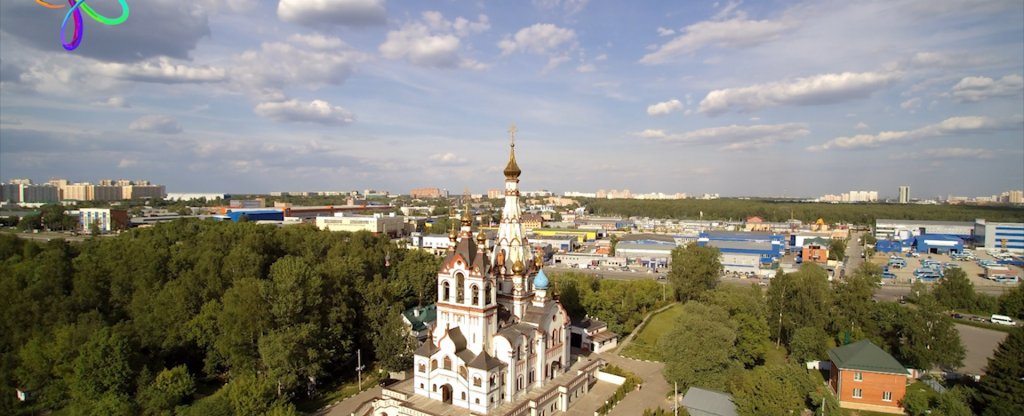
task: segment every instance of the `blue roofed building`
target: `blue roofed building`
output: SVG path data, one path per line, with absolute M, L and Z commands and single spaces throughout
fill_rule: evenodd
M 243 217 L 248 221 L 284 221 L 284 214 L 282 210 L 278 209 L 230 209 L 226 212 L 226 216 L 232 221 L 236 222 L 241 221 Z
M 920 253 L 939 254 L 944 254 L 959 253 L 963 251 L 963 241 L 958 236 L 938 234 L 922 234 L 914 238 L 914 246 L 916 251 Z
M 698 246 L 717 247 L 721 253 L 720 259 L 724 272 L 764 276 L 769 277 L 773 275 L 783 254 L 786 239 L 782 235 L 770 233 L 742 232 L 702 232 L 697 242 Z

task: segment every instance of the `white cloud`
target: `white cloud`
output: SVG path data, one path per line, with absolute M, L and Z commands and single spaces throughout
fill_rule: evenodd
M 912 130 L 898 131 L 884 131 L 874 135 L 868 134 L 838 137 L 825 143 L 808 147 L 809 151 L 820 151 L 834 148 L 843 149 L 871 148 L 892 142 L 901 142 L 959 134 L 969 134 L 1021 128 L 1022 119 L 1018 117 L 1012 119 L 998 120 L 983 116 L 963 116 L 961 117 L 950 117 L 941 122 L 929 125 Z
M 659 36 L 671 36 L 677 33 L 676 32 L 676 31 L 670 28 L 658 27 L 656 30 Z
M 177 134 L 182 132 L 182 128 L 178 121 L 171 116 L 163 115 L 145 115 L 131 122 L 128 129 L 135 131 L 162 134 Z
M 858 130 L 864 130 L 870 128 L 870 126 L 864 122 L 862 121 L 857 123 L 854 128 Z
M 573 15 L 583 10 L 589 2 L 589 0 L 533 0 L 533 4 L 537 7 L 545 10 L 552 11 L 561 9 L 564 10 L 567 15 Z
M 508 35 L 497 44 L 501 50 L 503 55 L 508 55 L 515 52 L 526 52 L 538 54 L 545 54 L 553 51 L 565 44 L 573 42 L 576 38 L 575 32 L 571 29 L 562 28 L 552 24 L 543 23 L 539 23 L 528 27 L 521 29 L 514 35 Z
M 990 159 L 995 157 L 995 152 L 987 149 L 971 148 L 937 148 L 933 149 L 927 149 L 923 152 L 931 158 L 942 159 Z
M 349 111 L 339 106 L 333 106 L 324 100 L 314 100 L 306 102 L 293 99 L 288 101 L 274 102 L 262 102 L 255 107 L 255 113 L 263 117 L 283 122 L 307 122 L 323 124 L 347 124 L 354 121 L 354 115 Z
M 430 155 L 429 159 L 440 164 L 447 165 L 461 165 L 467 162 L 465 158 L 462 158 L 451 152 L 447 152 L 445 153 L 441 153 Z
M 446 20 L 440 12 L 428 11 L 423 13 L 422 20 L 405 24 L 401 29 L 388 32 L 386 41 L 380 45 L 379 50 L 383 57 L 390 59 L 405 59 L 414 64 L 421 66 L 451 68 L 457 67 L 478 70 L 488 66 L 475 60 L 466 58 L 460 56 L 461 38 L 470 34 L 483 32 L 490 28 L 488 17 L 481 14 L 475 23 L 459 16 L 453 21 Z
M 751 111 L 763 108 L 784 105 L 807 105 L 828 104 L 866 97 L 899 77 L 899 73 L 869 72 L 859 73 L 846 72 L 837 74 L 824 74 L 787 81 L 782 81 L 737 88 L 728 88 L 709 92 L 700 103 L 700 111 L 714 116 L 731 110 L 742 111 Z
M 245 92 L 265 100 L 269 98 L 279 100 L 284 98 L 283 88 L 296 85 L 308 88 L 317 88 L 324 85 L 337 85 L 343 83 L 352 73 L 357 63 L 363 62 L 367 56 L 354 50 L 338 38 L 317 35 L 311 36 L 293 35 L 285 42 L 269 42 L 261 44 L 260 49 L 247 51 L 235 57 L 236 66 L 230 69 L 231 80 Z
M 596 68 L 593 64 L 587 63 L 577 66 L 576 71 L 582 73 L 588 73 L 593 72 L 597 69 Z
M 122 158 L 118 163 L 117 167 L 122 169 L 125 168 L 132 167 L 138 165 L 138 161 L 134 159 Z
M 652 116 L 657 115 L 663 115 L 668 114 L 674 111 L 680 111 L 683 107 L 682 103 L 677 99 L 670 99 L 672 100 L 657 103 L 651 105 L 647 107 L 647 114 Z
M 385 0 L 279 0 L 277 11 L 278 17 L 284 21 L 309 26 L 330 26 L 337 25 L 360 26 L 383 24 L 386 20 L 386 13 Z
M 900 108 L 912 112 L 919 108 L 921 103 L 921 98 L 915 97 L 904 101 L 900 104 Z
M 952 89 L 952 96 L 962 102 L 975 102 L 996 97 L 1011 97 L 1020 95 L 1024 89 L 1024 78 L 1020 75 L 1012 74 L 1014 75 L 1007 75 L 997 80 L 987 77 L 980 76 L 976 77 L 966 77 L 960 80 Z
M 569 61 L 570 61 L 570 57 L 565 55 L 554 55 L 556 56 L 551 56 L 545 66 L 542 70 L 542 72 L 546 73 Z
M 226 71 L 221 68 L 206 66 L 191 66 L 175 64 L 169 58 L 160 57 L 147 61 L 129 64 L 115 63 L 96 63 L 93 68 L 99 74 L 113 78 L 134 81 L 172 84 L 177 83 L 201 83 L 220 82 L 226 80 Z
M 785 19 L 777 20 L 750 20 L 741 14 L 731 19 L 722 21 L 702 21 L 686 27 L 681 35 L 660 46 L 654 51 L 641 58 L 640 63 L 651 65 L 665 63 L 673 59 L 690 53 L 710 45 L 729 48 L 747 47 L 775 40 L 783 34 L 795 29 L 797 25 L 795 21 Z
M 647 129 L 634 135 L 639 137 L 668 142 L 693 143 L 724 144 L 719 149 L 728 151 L 761 148 L 777 143 L 792 141 L 808 135 L 810 131 L 808 125 L 803 123 L 786 123 L 770 125 L 734 125 L 701 129 L 683 133 L 669 134 L 662 130 Z
M 127 103 L 124 97 L 117 96 L 113 96 L 108 98 L 107 100 L 93 102 L 94 105 L 98 105 L 113 108 L 129 108 L 132 106 Z

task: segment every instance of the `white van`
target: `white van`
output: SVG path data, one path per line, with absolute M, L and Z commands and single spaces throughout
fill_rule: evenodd
M 993 314 L 990 319 L 992 323 L 1005 325 L 1012 326 L 1016 326 L 1016 322 L 1011 319 L 1010 317 L 1002 315 Z

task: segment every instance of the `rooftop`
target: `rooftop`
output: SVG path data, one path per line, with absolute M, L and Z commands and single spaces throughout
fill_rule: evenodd
M 726 393 L 713 390 L 696 387 L 691 387 L 687 391 L 680 404 L 685 407 L 691 416 L 737 416 L 736 408 L 731 395 Z
M 883 373 L 907 374 L 906 368 L 889 354 L 868 340 L 862 340 L 857 342 L 839 347 L 829 351 L 829 358 L 839 369 L 851 369 Z

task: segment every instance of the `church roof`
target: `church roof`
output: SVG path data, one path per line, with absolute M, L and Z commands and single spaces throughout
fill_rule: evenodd
M 487 274 L 490 268 L 488 258 L 483 252 L 479 250 L 479 247 L 470 234 L 469 236 L 463 236 L 456 244 L 454 250 L 449 251 L 445 259 L 446 264 L 452 261 L 456 255 L 461 256 L 467 263 L 466 269 L 471 270 L 478 267 L 481 274 Z
M 485 351 L 480 354 L 467 365 L 471 368 L 486 370 L 490 370 L 498 367 L 504 365 L 501 361 L 491 356 Z
M 522 323 L 516 323 L 499 331 L 499 335 L 503 336 L 516 346 L 518 338 L 524 336 L 531 340 L 536 330 L 534 326 Z
M 508 163 L 505 168 L 503 172 L 507 179 L 511 180 L 514 179 L 518 179 L 521 173 L 521 171 L 516 162 L 515 156 L 514 149 L 515 144 L 513 142 L 510 147 L 510 154 Z
M 540 324 L 544 318 L 548 315 L 549 310 L 556 305 L 554 301 L 545 302 L 545 306 L 541 307 L 534 306 L 532 303 L 527 305 L 526 309 L 522 318 L 522 322 L 532 324 L 535 326 Z
M 432 340 L 428 340 L 418 347 L 414 354 L 417 356 L 429 357 L 432 356 L 435 351 L 437 351 L 437 347 L 433 344 Z
M 460 351 L 465 349 L 467 345 L 466 337 L 462 333 L 460 327 L 456 327 L 447 330 L 447 335 L 453 342 L 455 346 L 455 351 Z
M 436 321 L 436 303 L 421 307 L 415 307 L 405 310 L 403 314 L 405 318 L 411 325 L 414 331 L 421 331 L 427 328 L 427 323 L 432 323 Z M 419 313 L 417 317 L 416 310 L 419 309 Z

